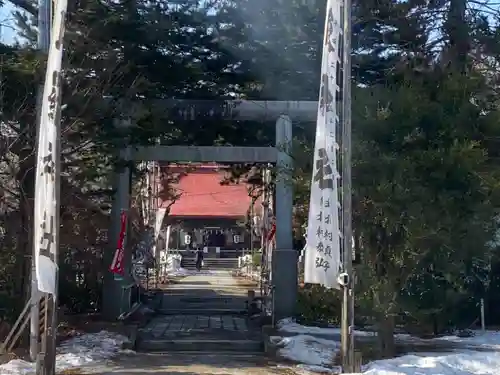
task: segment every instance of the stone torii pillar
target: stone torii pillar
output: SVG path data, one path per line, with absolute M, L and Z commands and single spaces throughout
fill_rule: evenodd
M 273 288 L 272 294 L 274 301 L 273 312 L 276 319 L 295 316 L 298 284 L 297 275 L 297 252 L 293 247 L 293 234 L 292 230 L 293 210 L 293 190 L 292 179 L 293 167 L 291 154 L 292 130 L 292 122 L 288 116 L 281 114 L 276 123 L 276 145 L 278 152 L 276 164 L 276 189 L 275 193 L 276 245 L 272 255 L 272 266 L 271 281 Z
M 244 163 L 273 163 L 277 166 L 276 197 L 276 247 L 272 256 L 272 270 L 271 281 L 273 285 L 274 311 L 276 319 L 293 316 L 295 312 L 297 293 L 297 253 L 293 246 L 292 224 L 293 204 L 291 143 L 292 139 L 292 119 L 311 122 L 315 121 L 317 112 L 317 102 L 255 101 L 227 101 L 222 107 L 219 102 L 201 101 L 180 101 L 168 100 L 161 102 L 157 110 L 167 111 L 172 110 L 172 118 L 196 120 L 196 113 L 204 113 L 203 116 L 220 115 L 235 119 L 268 121 L 272 118 L 276 119 L 276 147 L 243 147 L 223 146 L 219 147 L 199 146 L 156 146 L 129 148 L 125 157 L 129 160 L 138 161 Z M 109 238 L 111 256 L 104 257 L 106 269 L 109 265 L 118 239 L 120 223 L 120 211 L 129 209 L 130 199 L 130 169 L 126 168 L 117 174 L 116 192 L 111 215 L 112 223 Z M 103 314 L 109 319 L 115 319 L 122 313 L 130 308 L 129 304 L 130 296 L 124 286 L 127 281 L 114 280 L 113 275 L 106 275 L 103 295 Z M 131 254 L 127 248 L 125 262 L 127 273 L 130 269 Z

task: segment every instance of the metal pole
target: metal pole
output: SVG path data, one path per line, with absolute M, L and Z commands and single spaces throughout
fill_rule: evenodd
M 252 264 L 251 262 L 252 273 L 255 267 L 254 262 L 254 248 L 253 244 L 254 240 L 254 227 L 253 223 L 254 211 L 254 205 L 255 203 L 252 197 L 252 201 L 250 209 L 250 224 L 250 241 L 251 259 Z
M 342 199 L 343 247 L 343 260 L 344 272 L 349 276 L 349 282 L 344 292 L 342 315 L 343 315 L 342 344 L 344 351 L 345 358 L 343 358 L 343 372 L 353 372 L 354 358 L 354 339 L 353 335 L 354 319 L 354 277 L 352 263 L 353 254 L 352 251 L 352 199 L 351 176 L 351 61 L 351 29 L 352 25 L 351 4 L 351 0 L 344 0 L 343 19 L 343 80 L 342 141 Z
M 342 373 L 351 373 L 349 365 L 349 318 L 348 320 L 349 312 L 349 307 L 348 303 L 349 299 L 348 294 L 349 288 L 343 286 L 342 290 L 343 296 L 341 314 L 341 353 Z
M 485 309 L 484 298 L 481 298 L 480 303 L 481 324 L 481 330 L 484 331 L 486 330 L 485 317 Z
M 32 304 L 30 312 L 30 357 L 32 361 L 37 361 L 40 348 L 40 327 L 39 323 L 40 305 L 40 300 L 41 296 L 39 292 L 36 276 L 35 255 L 34 241 L 32 248 L 31 269 L 31 296 Z M 37 47 L 44 55 L 48 54 L 50 39 L 50 35 L 51 19 L 50 15 L 51 11 L 51 0 L 38 0 L 38 28 Z M 44 89 L 44 81 L 38 86 L 37 99 L 37 123 L 38 125 L 41 113 L 43 89 Z M 38 144 L 38 126 L 36 126 L 36 144 Z

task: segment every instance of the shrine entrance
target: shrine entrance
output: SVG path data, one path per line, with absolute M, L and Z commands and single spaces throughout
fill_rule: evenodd
M 303 120 L 314 121 L 317 109 L 317 102 L 248 102 L 241 101 L 235 106 L 240 106 L 236 116 L 244 119 L 267 118 L 272 115 L 276 116 L 276 147 L 196 146 L 165 146 L 159 145 L 144 147 L 128 147 L 122 150 L 122 158 L 128 162 L 144 162 L 151 161 L 158 162 L 213 163 L 227 164 L 236 163 L 256 163 L 274 165 L 276 169 L 274 200 L 275 206 L 275 247 L 268 255 L 266 263 L 270 265 L 268 285 L 260 290 L 266 290 L 267 295 L 262 296 L 264 303 L 270 308 L 275 319 L 294 316 L 297 293 L 297 249 L 293 248 L 292 222 L 293 194 L 291 181 L 293 165 L 291 156 L 292 126 L 292 118 L 297 117 Z M 106 274 L 104 289 L 103 312 L 109 318 L 115 319 L 131 308 L 131 282 Z M 112 224 L 109 237 L 111 246 L 116 243 L 120 235 L 122 213 L 128 211 L 130 204 L 130 187 L 131 171 L 129 165 L 116 173 L 116 191 L 112 211 Z M 126 272 L 130 272 L 131 254 L 125 253 L 124 261 Z M 202 305 L 196 308 L 208 308 Z

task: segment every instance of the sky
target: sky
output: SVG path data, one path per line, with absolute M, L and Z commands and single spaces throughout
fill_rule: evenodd
M 11 44 L 15 42 L 16 34 L 14 27 L 14 20 L 12 14 L 14 8 L 9 2 L 5 2 L 3 6 L 0 7 L 0 38 L 1 42 L 7 44 Z
M 4 0 L 4 4 L 0 8 L 0 42 L 7 44 L 13 44 L 16 40 L 15 23 L 12 15 L 14 8 L 10 2 Z M 490 9 L 500 9 L 500 2 L 497 0 L 481 0 L 477 2 L 481 2 L 488 5 Z M 480 5 L 480 9 L 482 8 Z

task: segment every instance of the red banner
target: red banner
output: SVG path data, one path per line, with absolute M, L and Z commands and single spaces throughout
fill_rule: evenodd
M 114 257 L 109 269 L 113 273 L 121 275 L 125 274 L 124 273 L 124 266 L 123 262 L 124 254 L 124 242 L 126 231 L 126 212 L 122 210 L 120 218 L 121 223 L 118 241 Z
M 267 241 L 268 243 L 272 241 L 274 238 L 276 231 L 276 224 L 274 221 L 271 227 L 271 230 L 269 232 L 267 236 Z

